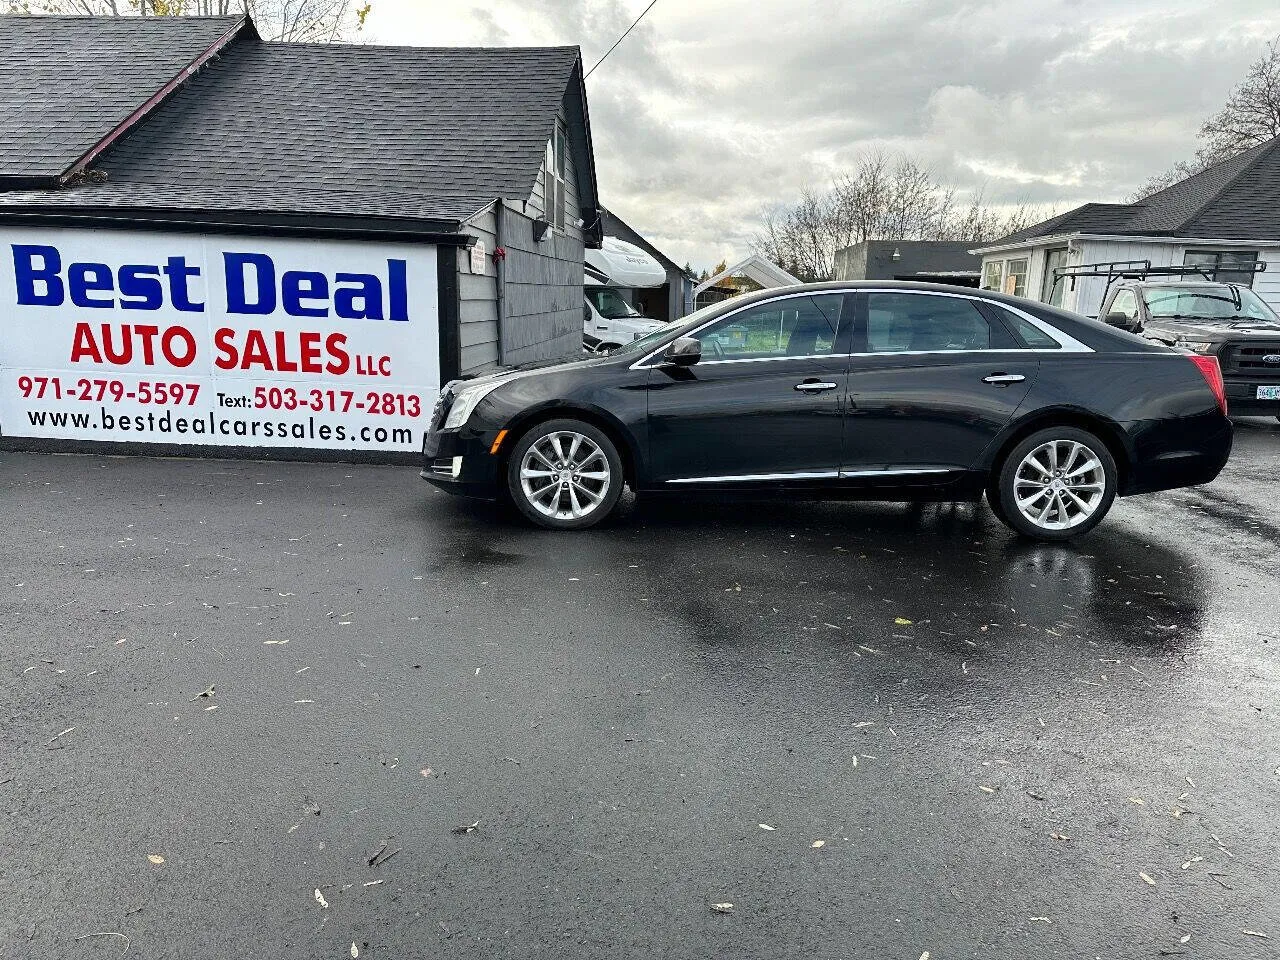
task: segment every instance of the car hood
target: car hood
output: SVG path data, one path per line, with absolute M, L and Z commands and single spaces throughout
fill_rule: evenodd
M 1268 321 L 1217 321 L 1209 319 L 1197 320 L 1180 320 L 1153 318 L 1147 326 L 1157 325 L 1172 332 L 1176 332 L 1180 338 L 1189 340 L 1222 341 L 1232 339 L 1246 339 L 1254 337 L 1264 337 L 1273 338 L 1280 335 L 1280 324 Z
M 552 374 L 566 370 L 605 365 L 610 359 L 606 357 L 582 357 L 567 360 L 563 358 L 538 360 L 516 365 L 501 367 L 475 377 L 451 381 L 445 388 L 451 388 L 457 386 L 510 381 L 545 374 Z

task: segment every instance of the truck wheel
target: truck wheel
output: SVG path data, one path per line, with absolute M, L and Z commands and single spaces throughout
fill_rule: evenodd
M 1114 460 L 1105 444 L 1096 436 L 1084 430 L 1065 426 L 1045 429 L 1030 435 L 1011 450 L 1002 463 L 993 481 L 997 517 L 1021 535 L 1045 541 L 1065 541 L 1085 534 L 1102 521 L 1113 503 L 1118 485 L 1118 473 Z
M 553 529 L 583 529 L 599 523 L 614 510 L 622 490 L 624 479 L 621 459 L 613 442 L 595 426 L 579 420 L 559 419 L 536 425 L 520 438 L 512 450 L 507 467 L 507 486 L 512 502 L 523 515 L 537 525 Z

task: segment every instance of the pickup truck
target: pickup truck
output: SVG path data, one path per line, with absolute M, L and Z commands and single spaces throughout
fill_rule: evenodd
M 1129 280 L 1115 284 L 1106 295 L 1099 315 L 1109 324 L 1186 352 L 1215 356 L 1219 361 L 1226 389 L 1230 416 L 1275 416 L 1280 421 L 1280 317 L 1247 286 L 1224 282 Z

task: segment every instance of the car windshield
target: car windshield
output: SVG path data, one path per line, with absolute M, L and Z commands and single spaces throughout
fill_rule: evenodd
M 1250 289 L 1232 284 L 1174 285 L 1144 288 L 1142 295 L 1152 318 L 1221 320 L 1252 320 L 1275 321 L 1277 317 L 1273 310 Z
M 645 336 L 634 340 L 609 352 L 610 356 L 619 356 L 645 353 L 666 339 L 673 339 L 702 324 L 727 308 L 733 305 L 733 300 L 716 302 L 697 310 L 678 321 L 665 325 Z
M 623 319 L 631 317 L 641 317 L 642 315 L 629 304 L 617 291 L 606 288 L 590 289 L 586 292 L 586 296 L 592 303 L 601 316 L 607 319 Z

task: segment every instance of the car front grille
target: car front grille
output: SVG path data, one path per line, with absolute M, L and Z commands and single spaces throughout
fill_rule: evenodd
M 1236 374 L 1246 376 L 1263 376 L 1270 374 L 1280 377 L 1280 363 L 1265 363 L 1263 357 L 1280 356 L 1280 340 L 1268 341 L 1250 340 L 1229 343 L 1220 354 L 1224 374 Z

